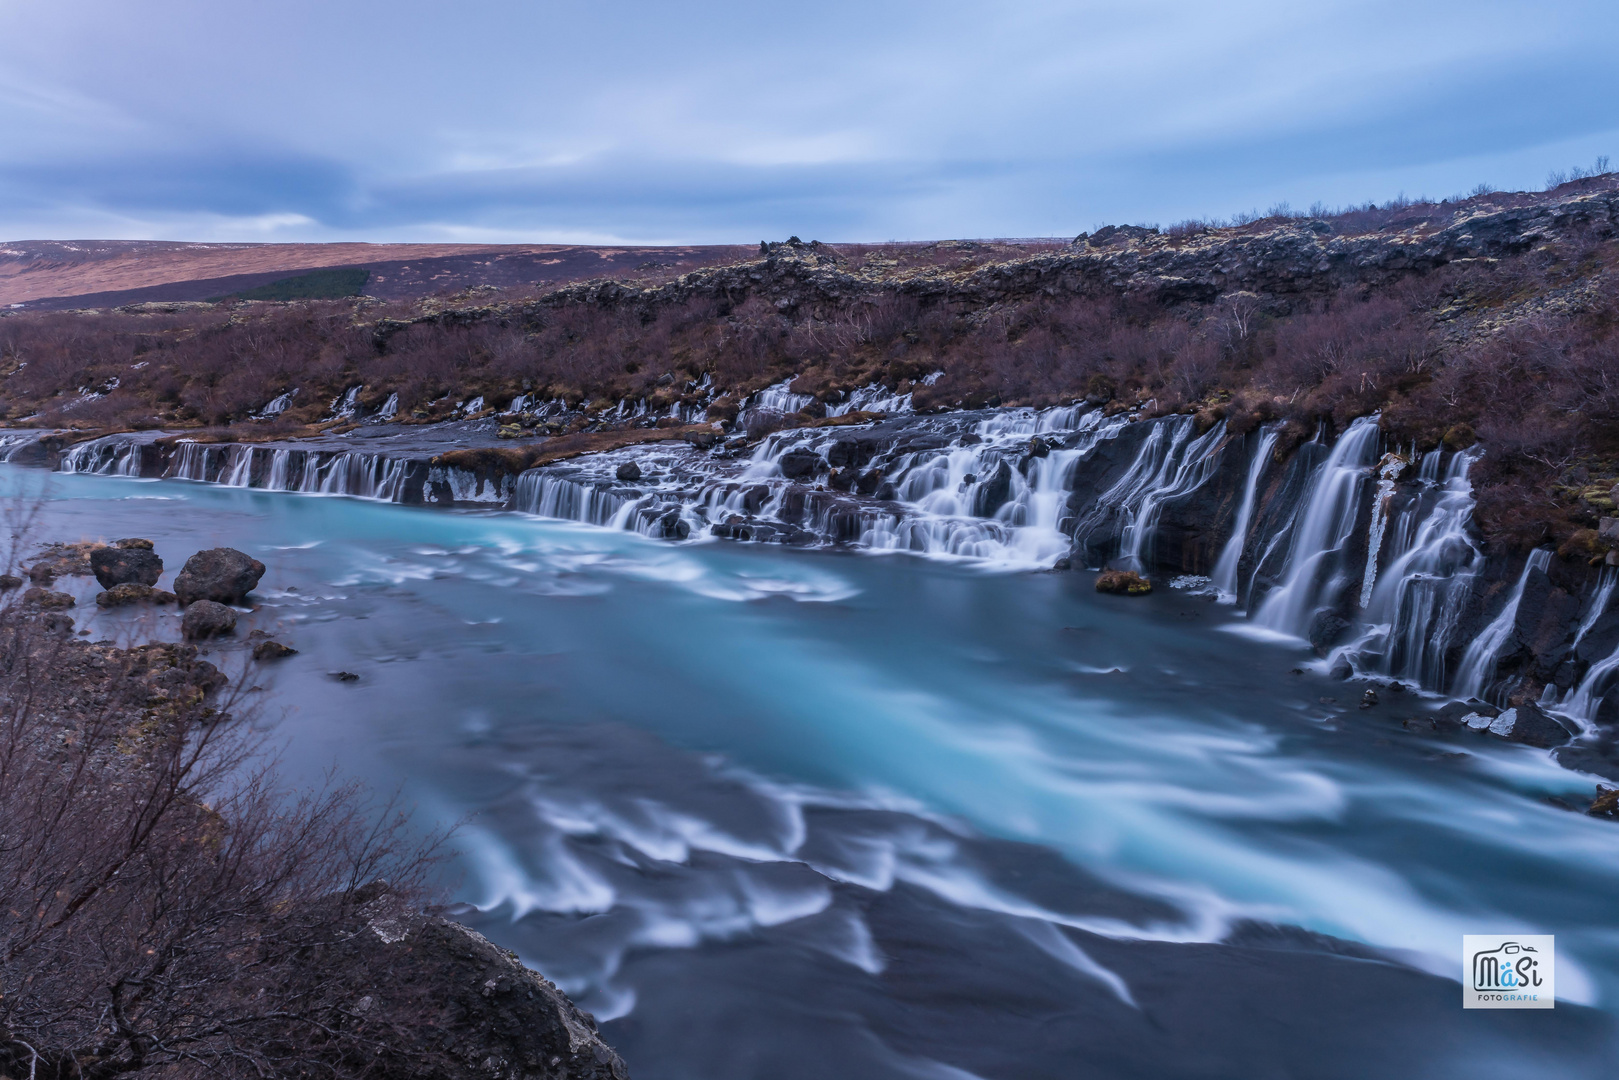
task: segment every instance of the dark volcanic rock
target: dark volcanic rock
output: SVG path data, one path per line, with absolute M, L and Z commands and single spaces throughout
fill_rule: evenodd
M 200 640 L 215 636 L 223 636 L 233 633 L 237 622 L 236 612 L 222 604 L 209 600 L 196 600 L 187 606 L 182 622 L 182 636 L 188 640 Z
M 143 602 L 158 604 L 165 604 L 175 602 L 177 598 L 173 593 L 156 589 L 151 585 L 134 582 L 129 582 L 116 585 L 98 594 L 95 601 L 99 607 L 108 608 Z
M 23 584 L 24 579 L 16 575 L 10 574 L 0 574 L 0 591 L 8 591 L 13 590 L 19 587 Z
M 796 448 L 785 452 L 778 461 L 778 465 L 783 475 L 789 479 L 800 480 L 809 478 L 826 469 L 826 463 L 815 451 L 804 448 Z
M 625 482 L 636 482 L 642 478 L 642 471 L 638 463 L 632 460 L 620 464 L 615 471 L 615 475 L 618 480 Z
M 1012 468 L 1004 458 L 996 463 L 992 472 L 982 478 L 974 492 L 972 514 L 979 517 L 990 517 L 1010 499 Z
M 1341 638 L 1350 625 L 1348 621 L 1328 609 L 1316 613 L 1312 619 L 1307 632 L 1308 639 L 1318 655 L 1324 656 Z
M 110 589 L 117 585 L 132 583 L 152 586 L 156 584 L 163 571 L 163 561 L 149 548 L 131 547 L 127 548 L 115 547 L 98 549 L 90 553 L 89 560 L 91 569 L 103 589 Z
M 24 603 L 44 610 L 61 610 L 75 606 L 75 600 L 72 595 L 64 592 L 57 592 L 36 586 L 27 590 L 23 595 L 22 599 Z
M 183 606 L 201 600 L 208 600 L 222 604 L 241 603 L 258 583 L 266 569 L 264 564 L 235 549 L 217 548 L 198 552 L 189 559 L 175 579 L 174 591 Z
M 1120 595 L 1145 595 L 1151 591 L 1151 584 L 1134 571 L 1108 570 L 1098 575 L 1095 584 L 1096 591 Z
M 284 658 L 296 654 L 297 650 L 273 640 L 265 640 L 258 643 L 253 650 L 253 660 L 261 662 Z
M 1491 734 L 1514 741 L 1543 748 L 1560 745 L 1570 740 L 1569 732 L 1554 719 L 1533 704 L 1525 704 L 1504 711 L 1491 722 L 1487 729 Z

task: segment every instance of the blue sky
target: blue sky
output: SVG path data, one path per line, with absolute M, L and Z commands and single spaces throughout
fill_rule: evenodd
M 1612 0 L 1379 0 L 1055 2 L 563 2 L 508 0 L 263 0 L 255 5 L 194 0 L 0 0 L 0 237 L 252 240 L 748 242 L 794 234 L 836 241 L 1073 234 L 1109 222 L 1169 223 L 1292 202 L 1295 207 L 1461 192 L 1479 183 L 1538 190 L 1549 171 L 1619 152 L 1619 5 Z

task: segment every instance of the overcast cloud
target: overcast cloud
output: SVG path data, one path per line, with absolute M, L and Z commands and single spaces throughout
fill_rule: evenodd
M 1371 0 L 926 3 L 826 0 L 818 4 L 370 0 L 271 0 L 251 5 L 199 0 L 0 0 L 0 236 L 271 240 L 343 239 L 610 242 L 748 242 L 793 234 L 832 240 L 1068 235 L 1104 222 L 1164 223 L 1255 208 L 1457 193 L 1481 183 L 1539 189 L 1548 170 L 1619 152 L 1619 6 L 1611 0 Z

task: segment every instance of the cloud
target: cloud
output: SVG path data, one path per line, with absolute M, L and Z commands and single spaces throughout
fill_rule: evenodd
M 123 236 L 318 239 L 494 238 L 744 242 L 793 232 L 833 239 L 1069 234 L 1108 220 L 1178 220 L 1291 200 L 1296 204 L 1466 190 L 1479 181 L 1534 187 L 1549 167 L 1610 151 L 1619 71 L 1606 61 L 1619 37 L 1608 3 L 1568 0 L 1527 19 L 1511 0 L 1323 0 L 1307 5 L 1269 0 L 972 4 L 951 0 L 796 5 L 478 1 L 449 6 L 420 0 L 285 0 L 273 6 L 0 0 L 10 29 L 0 46 L 0 235 L 39 237 L 115 228 Z

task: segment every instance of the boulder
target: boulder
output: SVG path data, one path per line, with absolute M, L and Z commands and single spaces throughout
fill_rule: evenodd
M 1151 583 L 1134 571 L 1118 570 L 1107 570 L 1098 575 L 1095 584 L 1096 591 L 1110 594 L 1135 596 L 1150 593 L 1152 588 Z
M 1318 655 L 1324 657 L 1338 642 L 1350 625 L 1348 621 L 1330 610 L 1324 609 L 1315 614 L 1310 623 L 1307 632 L 1307 638 Z
M 234 632 L 237 620 L 237 613 L 223 604 L 203 599 L 194 601 L 187 606 L 182 622 L 182 636 L 187 640 L 203 640 L 211 637 L 228 635 Z
M 625 482 L 636 482 L 642 478 L 642 470 L 636 461 L 631 460 L 623 463 L 618 466 L 615 473 L 617 480 Z
M 23 602 L 43 610 L 61 610 L 75 606 L 75 599 L 71 594 L 64 592 L 58 592 L 35 586 L 27 590 L 22 597 Z
M 153 551 L 154 547 L 152 540 L 141 538 L 125 538 L 114 541 L 114 548 L 127 549 Z
M 266 569 L 262 563 L 237 550 L 228 548 L 215 548 L 198 552 L 189 558 L 175 579 L 174 591 L 182 605 L 204 600 L 222 604 L 241 603 L 258 583 Z
M 784 453 L 777 463 L 783 475 L 792 480 L 802 480 L 812 477 L 826 467 L 825 463 L 818 453 L 805 448 L 795 448 Z
M 97 607 L 108 608 L 143 602 L 157 604 L 175 603 L 176 597 L 173 593 L 156 589 L 152 585 L 136 582 L 126 582 L 115 586 L 98 594 L 96 598 Z
M 1004 458 L 995 463 L 994 469 L 983 476 L 973 494 L 972 514 L 978 517 L 991 517 L 1010 499 L 1012 468 Z
M 1559 745 L 1569 740 L 1569 733 L 1554 719 L 1533 704 L 1525 704 L 1503 711 L 1489 723 L 1486 729 L 1492 734 L 1509 740 L 1543 748 Z
M 98 549 L 90 553 L 89 561 L 92 572 L 103 589 L 110 589 L 115 586 L 130 583 L 154 586 L 163 572 L 163 561 L 150 548 L 130 547 L 112 547 Z
M 1033 436 L 1029 442 L 1026 453 L 1029 458 L 1043 458 L 1048 456 L 1051 450 L 1051 445 L 1047 440 L 1039 436 Z
M 262 662 L 284 658 L 296 654 L 297 650 L 273 640 L 265 640 L 260 642 L 253 648 L 253 660 Z
M 0 591 L 9 591 L 20 587 L 23 583 L 23 578 L 13 574 L 0 574 Z
M 1599 540 L 1612 544 L 1619 544 L 1619 517 L 1602 517 L 1599 522 L 1598 535 Z

